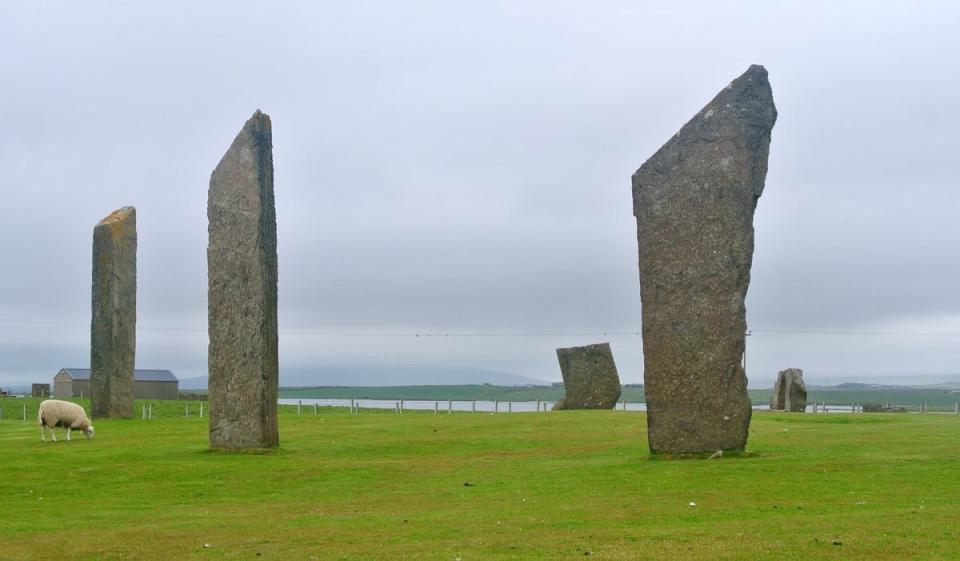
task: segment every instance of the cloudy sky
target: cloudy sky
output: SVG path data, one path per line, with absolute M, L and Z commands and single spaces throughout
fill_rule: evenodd
M 772 136 L 767 184 L 756 213 L 756 251 L 748 303 L 748 377 L 760 383 L 784 367 L 799 366 L 813 379 L 960 373 L 960 189 L 956 178 L 960 142 L 960 4 L 953 2 L 581 2 L 477 2 L 257 2 L 19 3 L 3 6 L 0 21 L 0 187 L 3 201 L 0 225 L 0 386 L 49 380 L 60 367 L 88 365 L 92 228 L 108 212 L 125 205 L 136 205 L 139 231 L 138 368 L 172 368 L 182 379 L 206 374 L 206 196 L 210 173 L 246 119 L 258 108 L 272 115 L 279 244 L 281 383 L 442 383 L 444 377 L 335 379 L 330 369 L 399 366 L 437 373 L 448 367 L 493 370 L 546 380 L 560 379 L 554 348 L 610 340 L 624 382 L 642 381 L 638 271 L 630 176 L 675 131 L 752 62 L 767 66 L 780 116 Z

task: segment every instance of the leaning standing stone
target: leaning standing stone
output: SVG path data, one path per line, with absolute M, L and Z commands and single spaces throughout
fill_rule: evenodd
M 807 395 L 802 370 L 797 368 L 790 368 L 779 372 L 776 380 L 771 398 L 770 409 L 775 410 L 794 412 L 804 412 L 806 407 Z
M 609 343 L 601 343 L 587 346 L 557 349 L 557 353 L 565 390 L 565 396 L 553 406 L 552 410 L 577 409 L 612 409 L 621 395 L 621 385 Z
M 274 202 L 271 122 L 269 116 L 257 111 L 246 123 L 212 174 L 208 196 L 208 274 L 209 286 L 208 299 L 209 441 L 212 448 L 266 448 L 279 446 L 277 418 L 278 376 L 277 288 L 276 221 Z
M 91 414 L 92 418 L 131 418 L 134 413 L 134 374 L 136 339 L 136 251 L 137 247 L 136 214 L 134 207 L 124 207 L 112 213 L 97 224 L 94 230 L 92 272 L 91 371 L 90 380 Z
M 652 452 L 685 454 L 744 449 L 751 415 L 746 376 L 741 365 L 746 324 L 744 302 L 749 282 L 754 242 L 753 214 L 765 182 L 770 134 L 777 115 L 765 68 L 754 65 L 717 95 L 632 176 L 634 213 L 637 218 L 649 445 Z

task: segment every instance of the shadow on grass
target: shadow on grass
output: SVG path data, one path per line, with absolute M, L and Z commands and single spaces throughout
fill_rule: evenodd
M 728 449 L 715 452 L 690 453 L 682 454 L 674 454 L 663 452 L 652 452 L 647 456 L 647 460 L 654 461 L 695 460 L 703 460 L 746 459 L 759 457 L 759 454 L 745 450 Z
M 779 415 L 774 418 L 779 422 L 790 423 L 821 424 L 873 424 L 898 422 L 903 418 L 892 416 L 893 414 L 828 414 L 806 415 L 802 414 L 792 415 Z
M 198 451 L 203 454 L 209 454 L 233 456 L 280 456 L 290 454 L 286 449 L 279 448 L 257 448 L 239 449 L 217 448 L 208 448 Z

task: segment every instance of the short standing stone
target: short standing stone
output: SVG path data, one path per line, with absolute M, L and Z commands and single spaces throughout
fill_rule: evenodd
M 777 116 L 765 68 L 753 65 L 720 93 L 632 175 L 634 212 L 637 218 L 649 445 L 652 452 L 691 454 L 745 448 L 751 415 L 746 376 L 741 365 L 746 327 L 744 302 L 749 282 L 754 242 L 753 214 L 765 182 L 770 133 Z
M 804 412 L 806 408 L 807 393 L 804 382 L 802 370 L 797 368 L 791 368 L 780 371 L 771 396 L 770 409 L 775 410 L 794 412 Z
M 621 394 L 621 385 L 609 343 L 603 343 L 577 347 L 556 349 L 565 390 L 565 396 L 553 405 L 553 410 L 576 409 L 609 409 L 614 407 Z
M 208 271 L 209 289 L 208 296 L 209 442 L 213 448 L 266 448 L 279 446 L 277 419 L 278 368 L 276 220 L 274 202 L 271 123 L 269 116 L 257 111 L 246 123 L 212 174 L 208 196 Z
M 94 228 L 91 339 L 91 365 L 90 382 L 91 414 L 92 418 L 131 418 L 134 413 L 134 374 L 136 339 L 136 252 L 137 246 L 136 213 L 134 207 L 125 207 L 111 213 Z

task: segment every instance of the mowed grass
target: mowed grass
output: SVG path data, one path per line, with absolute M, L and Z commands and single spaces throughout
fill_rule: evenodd
M 96 421 L 97 438 L 89 442 L 80 434 L 71 442 L 41 444 L 34 422 L 0 420 L 0 559 L 184 559 L 462 559 L 668 559 L 887 560 L 960 558 L 960 415 L 755 414 L 748 446 L 754 456 L 713 460 L 654 460 L 647 456 L 645 414 L 619 411 L 495 414 L 365 411 L 356 416 L 340 409 L 281 409 L 281 450 L 270 453 L 228 453 L 207 451 L 207 418 L 182 418 L 183 404 L 164 404 L 155 420 Z

